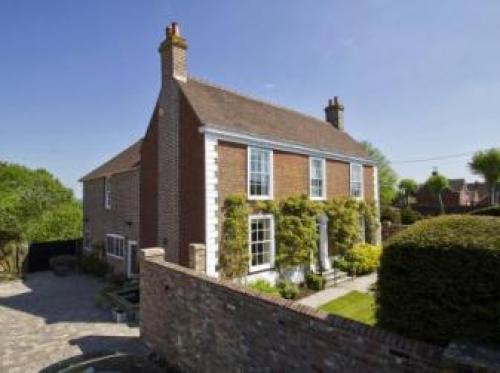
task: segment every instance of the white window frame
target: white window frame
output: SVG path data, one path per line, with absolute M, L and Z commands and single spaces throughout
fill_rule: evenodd
M 274 169 L 273 152 L 271 149 L 249 146 L 248 145 L 247 152 L 247 192 L 248 200 L 272 200 L 274 191 Z M 253 150 L 267 152 L 269 155 L 269 186 L 267 195 L 251 195 L 251 154 Z
M 88 251 L 91 251 L 92 247 L 92 231 L 90 226 L 88 223 L 84 223 L 84 227 L 83 244 L 84 249 Z
M 324 158 L 314 157 L 310 157 L 309 160 L 309 195 L 311 200 L 325 200 L 326 198 L 326 162 Z M 322 185 L 321 196 L 313 196 L 312 191 L 313 193 L 313 188 L 312 184 L 313 178 L 313 162 L 315 162 L 316 161 L 320 161 L 321 163 L 322 177 Z
M 275 262 L 275 231 L 274 214 L 253 214 L 249 216 L 248 225 L 249 229 L 248 238 L 249 260 L 249 273 L 259 272 L 264 270 L 268 270 L 274 268 Z M 270 245 L 269 262 L 264 264 L 256 265 L 252 265 L 252 221 L 259 219 L 270 219 Z
M 349 193 L 352 198 L 359 199 L 361 200 L 364 199 L 364 169 L 362 164 L 360 163 L 350 163 L 350 172 Z M 360 169 L 360 195 L 358 196 L 354 196 L 352 192 L 353 190 L 352 186 L 354 181 L 353 182 L 353 167 L 359 167 Z
M 108 256 L 120 259 L 124 259 L 126 247 L 125 246 L 126 242 L 125 241 L 125 237 L 121 235 L 115 234 L 106 234 L 105 249 L 107 257 Z M 121 256 L 119 252 L 120 251 L 114 252 L 110 252 L 109 249 L 108 242 L 108 238 L 112 238 L 115 240 L 120 240 L 123 242 Z
M 112 205 L 111 195 L 112 191 L 111 186 L 111 177 L 107 175 L 104 179 L 104 207 L 106 210 L 110 210 Z

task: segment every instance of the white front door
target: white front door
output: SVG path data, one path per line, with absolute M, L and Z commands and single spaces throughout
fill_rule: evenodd
M 136 241 L 130 241 L 129 239 L 127 247 L 127 277 L 130 278 L 137 277 L 139 273 L 139 266 L 137 258 L 137 254 L 138 246 Z

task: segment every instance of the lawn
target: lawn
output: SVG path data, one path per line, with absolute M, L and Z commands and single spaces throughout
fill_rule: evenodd
M 323 311 L 361 322 L 370 325 L 375 325 L 375 303 L 373 294 L 369 293 L 363 293 L 356 291 L 352 291 L 347 294 L 323 305 L 318 308 Z

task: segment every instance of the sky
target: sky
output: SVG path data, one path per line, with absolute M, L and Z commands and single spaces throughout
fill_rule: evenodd
M 425 0 L 415 1 L 383 0 L 273 0 L 223 1 L 157 0 L 45 0 L 1 0 L 0 5 L 0 160 L 24 164 L 30 167 L 48 169 L 81 196 L 81 186 L 78 179 L 144 135 L 160 86 L 159 45 L 169 22 L 178 21 L 188 44 L 188 69 L 190 74 L 232 89 L 322 118 L 328 98 L 339 95 L 345 107 L 345 128 L 354 138 L 371 142 L 385 153 L 399 176 L 425 180 L 434 167 L 450 178 L 477 179 L 468 171 L 467 162 L 475 150 L 500 146 L 500 1 Z

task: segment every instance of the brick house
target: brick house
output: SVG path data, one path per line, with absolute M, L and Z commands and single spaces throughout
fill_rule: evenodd
M 205 269 L 208 275 L 217 276 L 224 201 L 231 194 L 243 194 L 250 200 L 277 200 L 290 196 L 308 195 L 313 200 L 324 200 L 348 196 L 378 202 L 378 180 L 376 163 L 371 160 L 363 147 L 344 131 L 343 108 L 337 97 L 327 102 L 324 121 L 292 110 L 261 101 L 191 77 L 187 72 L 187 42 L 180 36 L 179 26 L 174 23 L 167 29 L 166 38 L 160 45 L 162 80 L 158 99 L 140 149 L 139 206 L 139 237 L 140 247 L 160 246 L 165 248 L 166 260 L 188 266 L 190 243 L 204 243 Z M 272 278 L 274 274 L 274 221 L 271 215 L 257 214 L 249 217 L 249 250 L 250 254 L 249 273 Z

